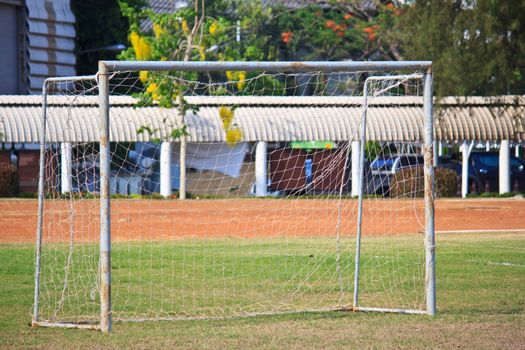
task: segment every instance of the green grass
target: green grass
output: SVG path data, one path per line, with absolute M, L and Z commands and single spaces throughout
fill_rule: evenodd
M 33 247 L 28 245 L 2 244 L 0 251 L 0 347 L 13 348 L 143 348 L 148 349 L 177 347 L 210 348 L 426 348 L 523 348 L 525 343 L 525 234 L 484 233 L 438 236 L 437 260 L 439 313 L 437 317 L 339 312 L 327 312 L 219 320 L 150 322 L 140 323 L 116 322 L 110 336 L 91 331 L 54 329 L 29 327 L 33 290 Z M 343 292 L 339 291 L 333 240 L 294 239 L 283 243 L 274 239 L 258 240 L 255 245 L 234 239 L 212 241 L 140 242 L 114 244 L 113 265 L 113 300 L 115 317 L 132 317 L 237 314 L 240 310 L 263 311 L 271 307 L 282 309 L 338 305 L 341 297 L 344 305 L 351 301 L 353 272 L 353 242 L 342 241 L 343 257 L 340 262 L 343 276 Z M 422 257 L 412 237 L 370 238 L 363 242 L 363 267 L 361 299 L 366 306 L 417 306 L 422 303 L 422 278 L 410 279 L 420 272 Z M 94 287 L 93 272 L 96 267 L 96 247 L 83 244 L 81 249 L 75 248 L 64 300 L 57 317 L 70 320 L 75 315 L 96 316 L 98 301 L 90 291 Z M 52 315 L 61 297 L 68 249 L 63 245 L 48 245 L 44 255 L 47 259 L 42 277 L 47 287 L 43 292 L 43 314 Z M 53 261 L 56 268 L 46 270 Z

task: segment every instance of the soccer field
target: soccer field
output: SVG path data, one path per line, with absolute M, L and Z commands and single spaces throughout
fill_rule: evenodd
M 77 348 L 164 348 L 173 346 L 203 348 L 313 348 L 343 348 L 360 347 L 383 348 L 446 348 L 455 347 L 478 348 L 524 348 L 525 341 L 525 233 L 497 233 L 438 234 L 437 260 L 438 317 L 342 312 L 308 313 L 211 320 L 144 322 L 138 323 L 116 322 L 110 336 L 91 331 L 54 329 L 33 329 L 29 327 L 33 291 L 34 247 L 28 244 L 1 244 L 0 250 L 0 347 Z M 294 304 L 314 307 L 319 304 L 339 305 L 341 298 L 351 304 L 352 283 L 350 271 L 343 271 L 345 276 L 343 292 L 338 291 L 338 280 L 334 274 L 334 255 L 317 256 L 328 251 L 333 240 L 313 242 L 305 238 L 291 239 L 286 245 L 271 239 L 259 240 L 256 245 L 241 246 L 237 239 L 163 242 L 158 241 L 115 243 L 113 259 L 115 284 L 113 302 L 115 319 L 148 316 L 151 310 L 168 310 L 156 316 L 182 315 L 190 308 L 193 313 L 208 312 L 218 305 L 225 310 L 240 304 L 257 313 L 259 305 L 246 304 L 258 297 L 232 293 L 237 288 L 230 283 L 250 284 L 254 293 L 260 293 L 264 300 L 285 307 L 290 293 L 294 296 Z M 395 264 L 400 255 L 390 256 L 377 251 L 365 259 L 379 260 L 375 279 L 362 281 L 362 300 L 386 300 L 384 282 L 393 279 L 377 271 L 388 271 L 388 264 Z M 158 272 L 171 257 L 165 256 L 168 250 L 179 263 L 168 266 L 181 266 L 181 271 L 172 271 L 171 276 L 188 273 L 192 285 L 181 285 L 174 281 L 168 281 Z M 388 246 L 390 253 L 393 243 L 402 251 L 412 251 L 410 236 L 374 237 L 381 246 Z M 412 300 L 413 285 L 399 285 L 390 297 L 399 300 Z M 218 259 L 225 268 L 217 279 L 210 279 L 212 267 Z M 96 312 L 96 305 L 87 303 L 81 313 Z M 348 242 L 342 248 L 351 258 L 353 242 Z M 409 262 L 420 257 L 410 254 L 402 257 L 402 261 Z M 285 266 L 277 273 L 263 266 Z M 304 286 L 288 283 L 294 281 L 311 281 Z M 173 300 L 169 305 L 157 305 L 167 300 Z M 137 280 L 141 280 L 141 289 L 135 288 Z M 139 255 L 148 256 L 147 260 L 136 259 Z M 315 260 L 315 267 L 303 268 Z M 381 288 L 376 288 L 373 281 L 381 283 Z M 256 282 L 268 281 L 259 287 Z M 68 313 L 66 304 L 61 312 Z M 342 264 L 350 269 L 352 264 Z M 69 311 L 79 314 L 79 309 Z M 232 255 L 232 244 L 236 249 Z

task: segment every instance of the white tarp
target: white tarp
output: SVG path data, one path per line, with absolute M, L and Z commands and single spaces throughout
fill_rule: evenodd
M 241 167 L 248 150 L 248 144 L 244 142 L 239 143 L 232 147 L 222 142 L 214 142 L 212 143 L 188 143 L 186 150 L 186 166 L 192 168 L 199 170 L 212 170 L 233 177 L 238 177 L 240 174 Z M 173 162 L 178 165 L 180 157 L 180 143 L 174 143 L 173 148 Z

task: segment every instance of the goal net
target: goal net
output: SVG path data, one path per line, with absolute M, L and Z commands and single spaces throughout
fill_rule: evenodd
M 145 69 L 111 71 L 106 75 L 48 80 L 44 102 L 45 139 L 42 148 L 35 297 L 33 324 L 96 328 L 109 311 L 113 320 L 132 321 L 220 318 L 326 310 L 370 310 L 426 313 L 425 264 L 425 209 L 432 203 L 425 190 L 425 152 L 424 142 L 423 75 L 418 71 L 319 69 L 305 70 L 289 65 L 275 72 L 243 68 L 232 63 L 231 68 L 176 71 L 155 71 Z M 104 98 L 109 102 L 109 144 L 104 141 Z M 112 265 L 107 269 L 104 247 Z M 109 198 L 109 209 L 104 206 L 106 194 Z

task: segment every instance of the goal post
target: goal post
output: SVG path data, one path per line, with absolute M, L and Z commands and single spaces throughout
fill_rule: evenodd
M 435 233 L 434 210 L 434 196 L 435 192 L 434 185 L 434 147 L 433 94 L 433 79 L 430 67 L 424 76 L 424 189 L 425 211 L 425 255 L 426 259 L 425 266 L 426 296 L 428 314 L 433 316 L 437 313 L 436 292 L 436 279 L 435 266 L 436 262 L 435 251 Z
M 359 164 L 361 165 L 358 176 L 359 181 L 358 194 L 358 212 L 356 242 L 355 261 L 353 307 L 353 311 L 367 311 L 420 314 L 436 315 L 435 268 L 435 251 L 433 195 L 434 195 L 433 141 L 432 84 L 432 76 L 430 69 L 423 74 L 383 76 L 372 76 L 365 80 L 363 91 L 363 103 L 360 136 L 361 143 Z M 394 308 L 363 307 L 359 305 L 360 250 L 362 235 L 362 217 L 365 182 L 365 173 L 363 165 L 365 161 L 365 147 L 367 126 L 366 122 L 370 83 L 376 82 L 397 80 L 401 82 L 408 79 L 422 79 L 424 83 L 424 143 L 423 147 L 424 167 L 425 232 L 425 253 L 426 263 L 425 267 L 426 299 L 426 310 Z M 380 95 L 383 91 L 375 91 L 375 95 Z
M 44 84 L 33 319 L 33 325 L 111 330 L 113 319 L 137 321 L 218 318 L 328 310 L 344 310 L 436 314 L 435 271 L 432 81 L 431 61 L 387 62 L 205 62 L 101 61 L 96 76 L 48 79 Z M 70 193 L 61 193 L 60 183 L 69 172 L 58 170 L 68 158 L 73 163 Z M 172 188 L 178 190 L 185 201 L 171 199 Z M 56 145 L 71 142 L 70 148 Z

